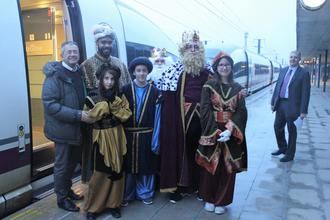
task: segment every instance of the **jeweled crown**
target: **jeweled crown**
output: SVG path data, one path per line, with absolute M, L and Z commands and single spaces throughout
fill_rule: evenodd
M 195 30 L 191 31 L 187 31 L 183 32 L 182 37 L 182 43 L 185 44 L 193 42 L 197 42 L 200 41 L 199 32 Z

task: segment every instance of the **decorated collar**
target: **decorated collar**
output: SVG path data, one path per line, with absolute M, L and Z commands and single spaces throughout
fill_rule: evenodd
M 156 83 L 156 86 L 159 90 L 164 91 L 175 91 L 177 90 L 177 86 L 180 75 L 183 73 L 183 65 L 179 60 L 178 62 L 172 65 L 166 70 L 162 73 L 160 78 L 159 79 Z

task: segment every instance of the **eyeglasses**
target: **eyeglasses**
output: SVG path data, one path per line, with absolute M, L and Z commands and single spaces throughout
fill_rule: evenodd
M 190 49 L 199 50 L 199 45 L 195 44 L 186 44 L 185 47 L 186 50 Z
M 232 66 L 229 64 L 219 64 L 218 67 L 222 68 L 227 67 L 227 68 Z

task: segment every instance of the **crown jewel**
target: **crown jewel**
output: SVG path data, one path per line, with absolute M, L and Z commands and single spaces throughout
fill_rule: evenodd
M 187 31 L 183 32 L 182 37 L 182 43 L 186 44 L 189 43 L 194 42 L 198 42 L 200 40 L 199 33 L 198 31 L 194 30 L 192 31 Z
M 151 52 L 151 57 L 155 58 L 162 57 L 167 57 L 167 52 L 165 48 L 162 49 L 158 48 L 153 48 Z

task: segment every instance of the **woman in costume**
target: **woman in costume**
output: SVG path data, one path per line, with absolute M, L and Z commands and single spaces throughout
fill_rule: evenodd
M 109 208 L 113 217 L 117 218 L 121 218 L 120 207 L 122 202 L 124 191 L 124 187 L 123 158 L 127 151 L 126 144 L 126 138 L 122 123 L 128 119 L 132 114 L 129 108 L 129 103 L 124 95 L 119 95 L 119 85 L 118 81 L 120 76 L 120 70 L 108 64 L 103 64 L 95 75 L 99 78 L 99 85 L 98 90 L 91 92 L 86 101 L 86 108 L 91 110 L 88 115 L 97 119 L 93 126 L 93 145 L 92 158 L 93 174 L 90 181 L 84 209 L 87 211 L 87 219 L 95 219 L 97 214 L 103 211 L 104 209 Z
M 234 63 L 231 57 L 221 52 L 214 58 L 212 68 L 215 74 L 214 78 L 206 82 L 203 87 L 201 101 L 201 119 L 202 133 L 196 155 L 196 161 L 202 167 L 199 190 L 199 195 L 205 202 L 204 209 L 210 212 L 214 212 L 217 214 L 221 214 L 225 213 L 225 206 L 232 204 L 236 173 L 240 172 L 247 169 L 247 152 L 245 136 L 245 130 L 247 119 L 247 111 L 241 85 L 235 82 L 233 78 L 233 69 Z

